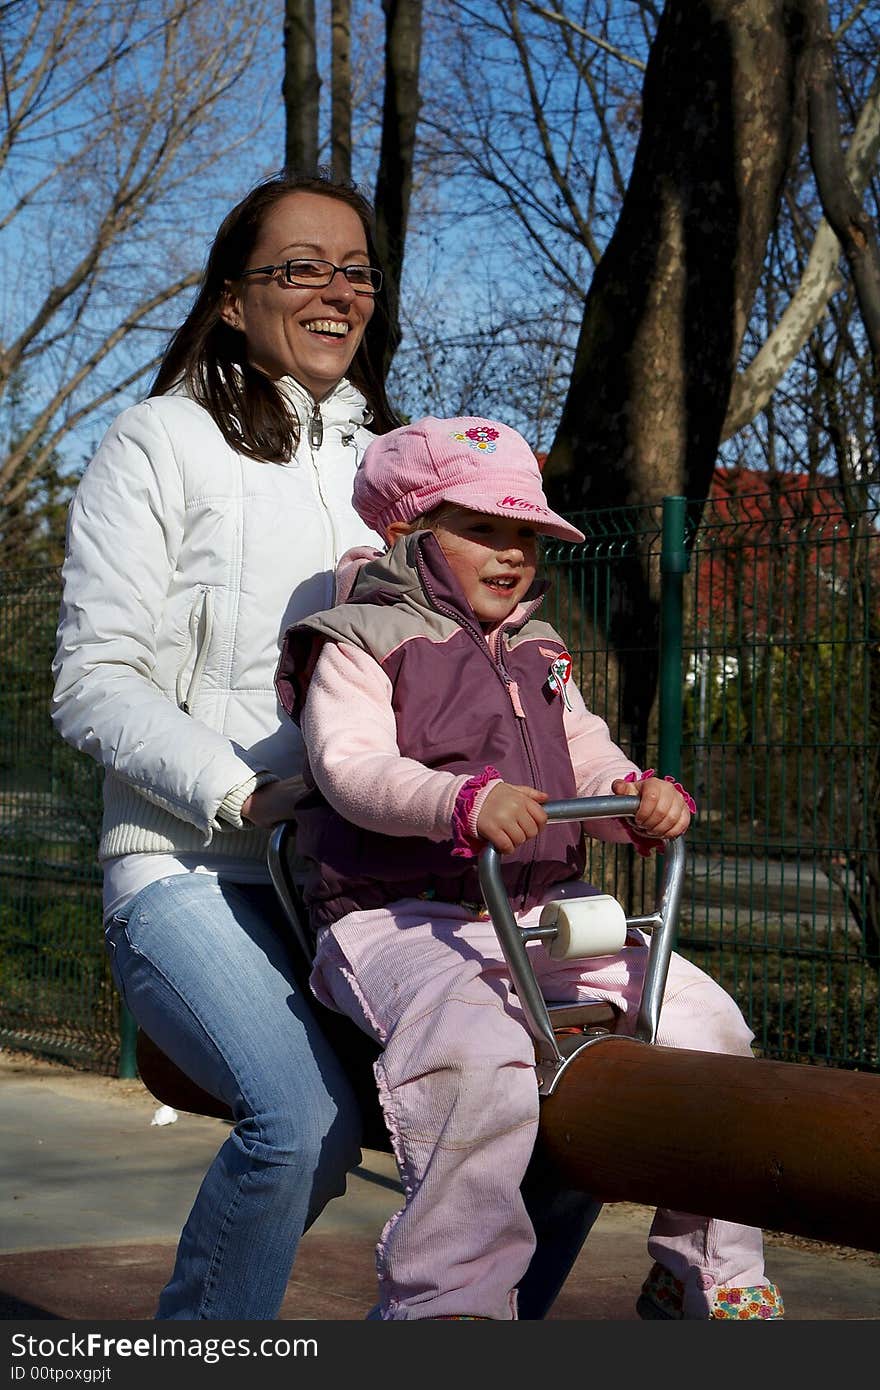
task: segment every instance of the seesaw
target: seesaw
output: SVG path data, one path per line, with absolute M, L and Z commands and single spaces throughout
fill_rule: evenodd
M 664 872 L 656 910 L 643 916 L 625 916 L 619 904 L 603 895 L 547 905 L 538 928 L 520 930 L 503 887 L 500 856 L 489 846 L 480 856 L 480 883 L 535 1047 L 541 1113 L 539 1147 L 564 1180 L 604 1201 L 627 1201 L 670 1208 L 864 1249 L 880 1250 L 880 1077 L 851 1071 L 669 1048 L 655 1042 L 683 886 L 686 847 L 680 838 L 665 845 Z M 528 941 L 541 939 L 550 953 L 567 958 L 615 954 L 636 929 L 650 934 L 648 963 L 634 1027 L 606 1003 L 555 1004 L 544 1000 L 529 959 Z M 371 1074 L 378 1047 L 346 1019 L 315 1004 L 316 1011 L 351 1080 L 362 1109 L 365 1147 L 391 1151 Z M 233 1120 L 226 1106 L 193 1083 L 140 1032 L 137 1055 L 141 1079 L 157 1099 L 174 1107 Z M 307 964 L 313 951 L 291 866 L 293 827 L 283 823 L 272 834 L 268 857 L 272 881 Z M 611 796 L 546 803 L 550 820 L 590 820 L 621 815 L 628 799 Z

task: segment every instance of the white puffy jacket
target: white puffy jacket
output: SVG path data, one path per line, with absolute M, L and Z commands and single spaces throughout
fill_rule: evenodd
M 266 832 L 242 825 L 239 809 L 256 772 L 288 777 L 302 770 L 300 733 L 279 707 L 273 682 L 281 636 L 289 624 L 331 604 L 335 564 L 350 546 L 377 541 L 351 507 L 352 475 L 372 435 L 362 426 L 368 413 L 362 394 L 345 380 L 320 405 L 324 431 L 319 448 L 309 443 L 308 421 L 315 406 L 311 397 L 289 378 L 283 386 L 303 425 L 299 449 L 289 465 L 253 461 L 230 447 L 207 412 L 183 393 L 153 397 L 124 411 L 114 422 L 86 470 L 71 506 L 56 657 L 53 720 L 64 739 L 106 767 L 101 859 L 130 853 L 202 851 L 255 859 L 265 854 Z

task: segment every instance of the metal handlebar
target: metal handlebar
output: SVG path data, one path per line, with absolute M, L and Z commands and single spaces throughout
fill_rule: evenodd
M 543 1060 L 559 1067 L 564 1061 L 557 1042 L 544 998 L 530 962 L 522 929 L 517 924 L 501 877 L 501 856 L 493 846 L 487 846 L 480 854 L 478 867 L 481 889 L 529 1028 L 539 1047 Z M 627 926 L 650 929 L 651 937 L 635 1032 L 636 1039 L 650 1043 L 655 1041 L 683 888 L 685 853 L 683 838 L 665 841 L 664 869 L 658 905 L 654 913 L 643 916 L 626 917 Z M 591 820 L 609 817 L 624 818 L 628 813 L 620 807 L 632 798 L 617 796 L 605 796 L 544 803 L 543 810 L 550 821 Z

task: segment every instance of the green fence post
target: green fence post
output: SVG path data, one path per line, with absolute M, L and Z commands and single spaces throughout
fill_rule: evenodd
M 686 497 L 668 496 L 663 498 L 662 511 L 660 647 L 658 756 L 660 773 L 680 780 L 683 715 L 682 665 L 683 661 L 683 577 L 689 568 L 689 558 L 685 546 Z
M 138 1076 L 136 1056 L 137 1023 L 125 1004 L 120 1004 L 120 1045 L 118 1071 L 119 1079 L 134 1079 Z

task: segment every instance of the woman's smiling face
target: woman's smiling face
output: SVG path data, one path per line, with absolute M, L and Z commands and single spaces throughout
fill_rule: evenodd
M 300 288 L 286 284 L 281 271 L 270 274 L 249 276 L 231 285 L 220 313 L 225 322 L 244 333 L 250 362 L 275 380 L 290 374 L 319 401 L 346 375 L 374 310 L 374 296 L 354 290 L 343 274 L 335 274 L 329 285 L 319 288 Z M 351 206 L 333 197 L 299 190 L 280 199 L 266 214 L 246 268 L 281 264 L 290 259 L 320 258 L 340 267 L 368 264 L 366 233 L 358 215 Z

